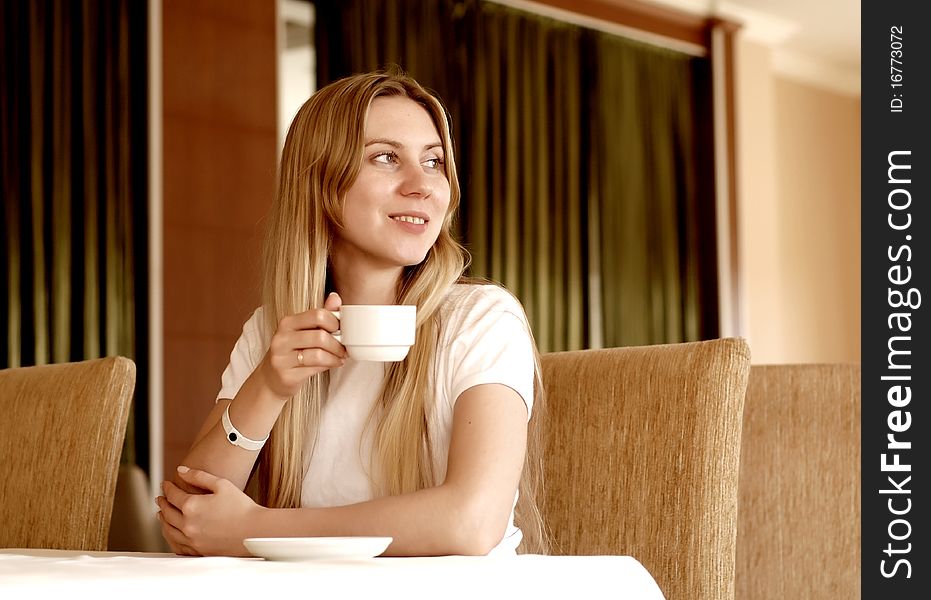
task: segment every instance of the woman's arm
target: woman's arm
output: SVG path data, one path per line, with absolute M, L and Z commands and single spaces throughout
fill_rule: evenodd
M 332 294 L 326 300 L 324 309 L 314 309 L 282 319 L 263 358 L 243 384 L 233 400 L 220 399 L 205 420 L 191 448 L 181 463 L 191 468 L 207 471 L 230 481 L 240 489 L 244 489 L 259 452 L 232 445 L 228 440 L 221 422 L 222 415 L 228 405 L 230 421 L 245 437 L 262 440 L 270 432 L 287 400 L 297 393 L 310 376 L 343 364 L 346 354 L 345 348 L 329 333 L 338 329 L 338 320 L 328 311 L 337 310 L 342 302 L 336 294 Z M 199 491 L 177 476 L 173 480 L 175 484 L 190 492 Z M 303 364 L 298 364 L 297 351 L 302 351 Z
M 188 547 L 201 554 L 247 554 L 241 540 L 248 537 L 308 536 L 390 536 L 395 538 L 385 554 L 394 555 L 486 554 L 500 542 L 507 527 L 521 473 L 526 445 L 527 409 L 519 394 L 502 384 L 485 384 L 470 388 L 461 394 L 455 405 L 446 479 L 439 486 L 410 493 L 334 508 L 268 509 L 259 507 L 227 483 L 208 473 L 197 471 L 182 474 L 182 479 L 195 486 L 209 488 L 213 494 L 199 497 L 187 494 L 167 482 L 166 487 L 167 502 L 159 500 L 166 531 L 176 545 Z
M 259 451 L 250 451 L 228 443 L 220 418 L 228 405 L 230 420 L 243 435 L 252 439 L 262 439 L 271 430 L 287 400 L 274 394 L 263 380 L 262 369 L 258 367 L 245 382 L 234 400 L 219 399 L 205 420 L 192 446 L 181 463 L 193 468 L 207 471 L 229 480 L 240 489 L 244 489 Z M 196 491 L 176 476 L 173 481 L 189 491 Z

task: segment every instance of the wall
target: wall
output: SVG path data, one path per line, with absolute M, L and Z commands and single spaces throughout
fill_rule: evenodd
M 259 223 L 272 199 L 276 161 L 276 19 L 274 2 L 228 2 L 221 0 L 163 0 L 163 169 L 164 463 L 166 471 L 173 470 L 186 452 L 218 392 L 220 376 L 243 323 L 259 303 L 258 283 Z
M 860 362 L 860 98 L 782 76 L 773 69 L 771 49 L 742 39 L 737 48 L 737 119 L 739 247 L 743 285 L 744 332 L 750 344 L 754 363 Z
M 784 303 L 791 310 L 785 315 L 786 359 L 801 362 L 839 362 L 860 361 L 860 100 L 787 79 L 778 79 L 775 86 L 776 100 L 777 166 L 783 266 Z
M 742 295 L 742 334 L 749 340 L 755 362 L 781 362 L 781 357 L 786 356 L 783 337 L 785 304 L 782 299 L 784 287 L 782 281 L 783 262 L 777 193 L 775 94 L 769 50 L 759 45 L 741 43 L 736 48 L 736 77 L 737 83 L 736 106 L 738 189 L 738 252 Z

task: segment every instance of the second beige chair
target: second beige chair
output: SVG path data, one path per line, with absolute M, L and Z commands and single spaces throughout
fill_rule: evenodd
M 737 491 L 742 410 L 750 365 L 749 347 L 742 339 L 725 339 L 702 342 L 544 354 L 543 374 L 548 403 L 544 516 L 552 535 L 555 553 L 581 555 L 604 554 L 629 555 L 639 560 L 654 577 L 668 600 L 729 600 L 733 598 L 737 520 Z
M 739 518 L 736 587 L 738 600 L 761 600 L 795 598 L 834 600 L 860 597 L 860 366 L 846 364 L 752 366 L 744 415 L 739 496 Z
M 127 358 L 112 357 L 72 363 L 0 370 L 0 535 L 0 547 L 88 550 L 106 550 L 107 539 L 119 462 L 135 381 L 135 364 Z

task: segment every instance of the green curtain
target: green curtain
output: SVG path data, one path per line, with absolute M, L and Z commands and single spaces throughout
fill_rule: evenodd
M 718 335 L 710 65 L 706 60 L 487 2 L 443 0 L 317 0 L 315 36 L 318 85 L 349 74 L 396 64 L 441 95 L 452 116 L 463 195 L 461 234 L 473 257 L 472 274 L 499 281 L 516 293 L 525 306 L 541 351 L 651 344 L 714 338 Z
M 589 162 L 589 179 L 596 190 L 589 205 L 593 222 L 597 223 L 599 269 L 605 346 L 687 341 L 717 337 L 717 323 L 713 140 L 710 93 L 711 77 L 708 61 L 602 34 L 592 34 L 595 52 L 600 58 L 593 82 L 592 96 L 599 99 L 593 111 L 591 137 L 594 155 L 606 158 Z
M 147 388 L 146 354 L 147 208 L 147 3 L 128 0 L 89 1 L 0 0 L 0 144 L 3 241 L 0 245 L 0 333 L 0 368 L 74 361 L 109 355 L 126 355 L 137 362 L 136 400 L 124 449 L 124 460 L 147 462 L 147 420 L 139 402 Z

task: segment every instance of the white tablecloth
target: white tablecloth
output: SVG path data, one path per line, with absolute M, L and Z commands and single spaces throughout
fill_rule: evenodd
M 124 598 L 130 600 L 145 598 L 220 598 L 224 600 L 290 600 L 300 598 L 391 598 L 445 600 L 449 598 L 535 600 L 543 598 L 620 598 L 636 600 L 663 600 L 663 595 L 647 570 L 631 556 L 552 556 L 388 558 L 361 560 L 316 560 L 304 562 L 272 562 L 261 559 L 216 557 L 192 558 L 168 554 L 71 552 L 65 551 L 0 549 L 0 599 L 61 597 L 66 598 Z

